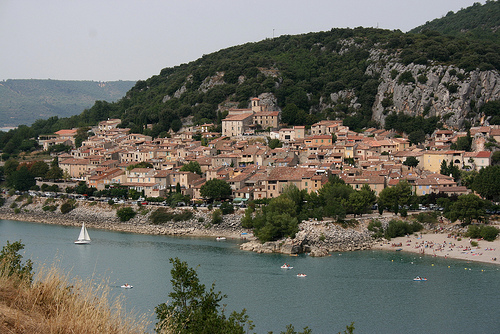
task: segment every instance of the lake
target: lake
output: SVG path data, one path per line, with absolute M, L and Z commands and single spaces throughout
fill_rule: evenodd
M 216 290 L 228 295 L 224 302 L 229 310 L 241 311 L 244 307 L 256 326 L 255 333 L 284 332 L 286 324 L 293 324 L 296 330 L 308 326 L 316 333 L 337 333 L 354 321 L 355 333 L 497 333 L 500 328 L 500 266 L 421 256 L 398 252 L 366 251 L 334 253 L 330 257 L 315 258 L 304 255 L 294 257 L 278 254 L 258 254 L 239 250 L 239 240 L 216 241 L 212 239 L 142 235 L 89 229 L 92 245 L 77 245 L 73 243 L 81 228 L 4 220 L 0 220 L 0 241 L 2 248 L 6 243 L 21 240 L 25 246 L 23 257 L 33 259 L 35 273 L 42 264 L 51 264 L 57 259 L 59 268 L 83 279 L 91 277 L 109 282 L 113 296 L 124 295 L 127 309 L 139 313 L 153 314 L 155 306 L 168 300 L 168 294 L 171 290 L 169 258 L 178 257 L 197 270 L 200 281 L 208 287 L 215 281 Z M 417 275 L 429 278 L 427 282 L 416 282 L 412 279 Z M 285 262 L 295 267 L 289 270 L 279 268 Z M 126 283 L 133 285 L 133 289 L 121 289 L 120 285 Z M 308 277 L 298 278 L 297 273 L 305 273 Z

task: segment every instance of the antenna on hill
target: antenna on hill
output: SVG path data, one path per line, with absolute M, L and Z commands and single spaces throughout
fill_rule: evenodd
M 275 29 L 273 29 L 273 38 L 274 40 L 274 35 Z

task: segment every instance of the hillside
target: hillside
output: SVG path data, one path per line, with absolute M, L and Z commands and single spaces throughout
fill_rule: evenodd
M 410 33 L 419 33 L 426 30 L 436 31 L 442 34 L 460 37 L 465 37 L 477 40 L 489 40 L 500 44 L 500 34 L 497 32 L 500 27 L 500 1 L 488 1 L 483 5 L 476 3 L 469 7 L 461 10 L 455 13 L 452 11 L 448 12 L 446 16 L 442 18 L 433 20 L 411 30 Z
M 0 82 L 0 127 L 9 126 L 16 126 L 21 124 L 30 125 L 38 119 L 46 119 L 53 116 L 64 117 L 80 114 L 84 109 L 89 108 L 98 100 L 102 100 L 110 102 L 116 101 L 124 96 L 125 94 L 135 83 L 131 81 L 98 82 L 90 81 L 32 80 L 8 80 Z
M 438 128 L 464 129 L 481 124 L 500 124 L 500 110 L 491 103 L 500 99 L 500 43 L 490 40 L 477 39 L 472 36 L 449 36 L 430 30 L 423 30 L 420 34 L 369 28 L 339 29 L 291 36 L 287 35 L 232 47 L 206 55 L 193 62 L 161 70 L 159 74 L 144 81 L 138 81 L 127 93 L 125 97 L 114 103 L 99 101 L 79 115 L 63 119 L 38 120 L 30 129 L 21 129 L 24 134 L 21 138 L 15 133 L 0 135 L 0 149 L 8 142 L 68 128 L 87 126 L 109 118 L 122 118 L 122 127 L 129 127 L 133 133 L 143 133 L 154 137 L 165 136 L 169 130 L 178 131 L 183 124 L 213 122 L 218 126 L 230 107 L 247 108 L 252 97 L 257 97 L 272 110 L 280 110 L 283 125 L 310 125 L 323 119 L 342 119 L 344 124 L 357 131 L 367 127 L 381 127 L 392 128 L 407 133 L 424 130 L 428 135 Z M 478 4 L 460 14 L 461 22 L 471 22 Z M 498 4 L 489 2 L 481 8 Z M 486 22 L 488 18 L 482 17 L 480 22 Z M 486 12 L 496 15 L 494 10 Z
M 330 31 L 293 36 L 286 36 L 233 47 L 205 56 L 191 63 L 172 68 L 163 69 L 160 74 L 145 81 L 139 81 L 123 99 L 114 105 L 114 115 L 122 117 L 124 126 L 132 128 L 134 132 L 143 132 L 146 124 L 155 124 L 149 134 L 157 136 L 185 117 L 192 115 L 194 122 L 220 121 L 228 107 L 247 107 L 250 98 L 257 96 L 272 108 L 282 111 L 282 121 L 289 125 L 309 125 L 323 119 L 343 119 L 345 124 L 354 129 L 385 125 L 385 118 L 392 113 L 404 113 L 412 117 L 437 118 L 451 128 L 464 128 L 480 121 L 479 108 L 488 101 L 500 99 L 499 44 L 488 41 L 478 41 L 441 35 L 435 32 L 419 34 L 404 34 L 400 32 L 367 28 L 334 29 Z

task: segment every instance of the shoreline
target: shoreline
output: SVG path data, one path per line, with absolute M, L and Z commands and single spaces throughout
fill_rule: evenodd
M 218 225 L 210 224 L 210 211 L 201 209 L 193 210 L 196 216 L 188 221 L 172 222 L 159 225 L 150 224 L 149 215 L 159 207 L 153 206 L 133 207 L 137 212 L 137 216 L 126 222 L 121 222 L 116 215 L 116 209 L 123 206 L 112 206 L 102 203 L 79 202 L 77 207 L 67 214 L 63 214 L 58 210 L 52 211 L 43 211 L 45 199 L 37 198 L 31 203 L 21 206 L 20 212 L 16 214 L 11 206 L 15 201 L 14 196 L 7 199 L 6 203 L 0 209 L 0 219 L 80 227 L 83 221 L 90 228 L 129 233 L 185 237 L 208 238 L 224 237 L 228 239 L 242 241 L 239 249 L 261 253 L 279 253 L 291 255 L 306 252 L 313 256 L 327 256 L 335 252 L 340 252 L 371 249 L 389 251 L 401 251 L 446 258 L 495 264 L 500 264 L 500 239 L 490 242 L 479 239 L 477 247 L 471 247 L 469 238 L 465 237 L 458 241 L 457 233 L 463 233 L 456 224 L 445 224 L 441 227 L 416 235 L 394 238 L 390 241 L 372 240 L 366 228 L 370 219 L 381 219 L 377 217 L 363 217 L 360 227 L 353 229 L 343 229 L 327 221 L 305 221 L 301 223 L 300 230 L 294 239 L 288 239 L 261 244 L 249 230 L 241 227 L 241 213 L 225 215 L 222 223 Z M 178 212 L 186 209 L 172 209 Z M 392 219 L 388 215 L 385 219 Z
M 394 238 L 389 241 L 384 240 L 374 243 L 372 249 L 376 250 L 393 251 L 400 251 L 410 253 L 456 260 L 461 260 L 469 262 L 479 262 L 500 265 L 500 241 L 498 238 L 491 242 L 479 239 L 470 239 L 467 237 L 457 237 L 447 233 L 435 233 L 429 232 L 420 234 Z M 472 247 L 470 241 L 474 241 L 478 242 L 478 247 Z

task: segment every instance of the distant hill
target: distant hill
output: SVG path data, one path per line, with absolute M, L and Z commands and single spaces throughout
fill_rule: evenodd
M 126 93 L 135 83 L 134 81 L 121 81 L 105 82 L 83 81 L 40 80 L 29 79 L 25 80 L 12 80 L 0 81 L 0 127 L 22 125 L 30 125 L 39 119 L 47 119 L 55 115 L 61 118 L 79 114 L 99 100 L 110 102 L 116 101 L 123 97 Z
M 446 16 L 438 19 L 435 19 L 411 30 L 410 33 L 419 33 L 428 30 L 436 31 L 442 34 L 460 37 L 465 37 L 480 40 L 488 40 L 500 43 L 500 35 L 498 31 L 500 28 L 500 1 L 488 1 L 483 5 L 476 3 L 469 7 L 461 10 L 455 13 L 452 11 L 448 12 Z

